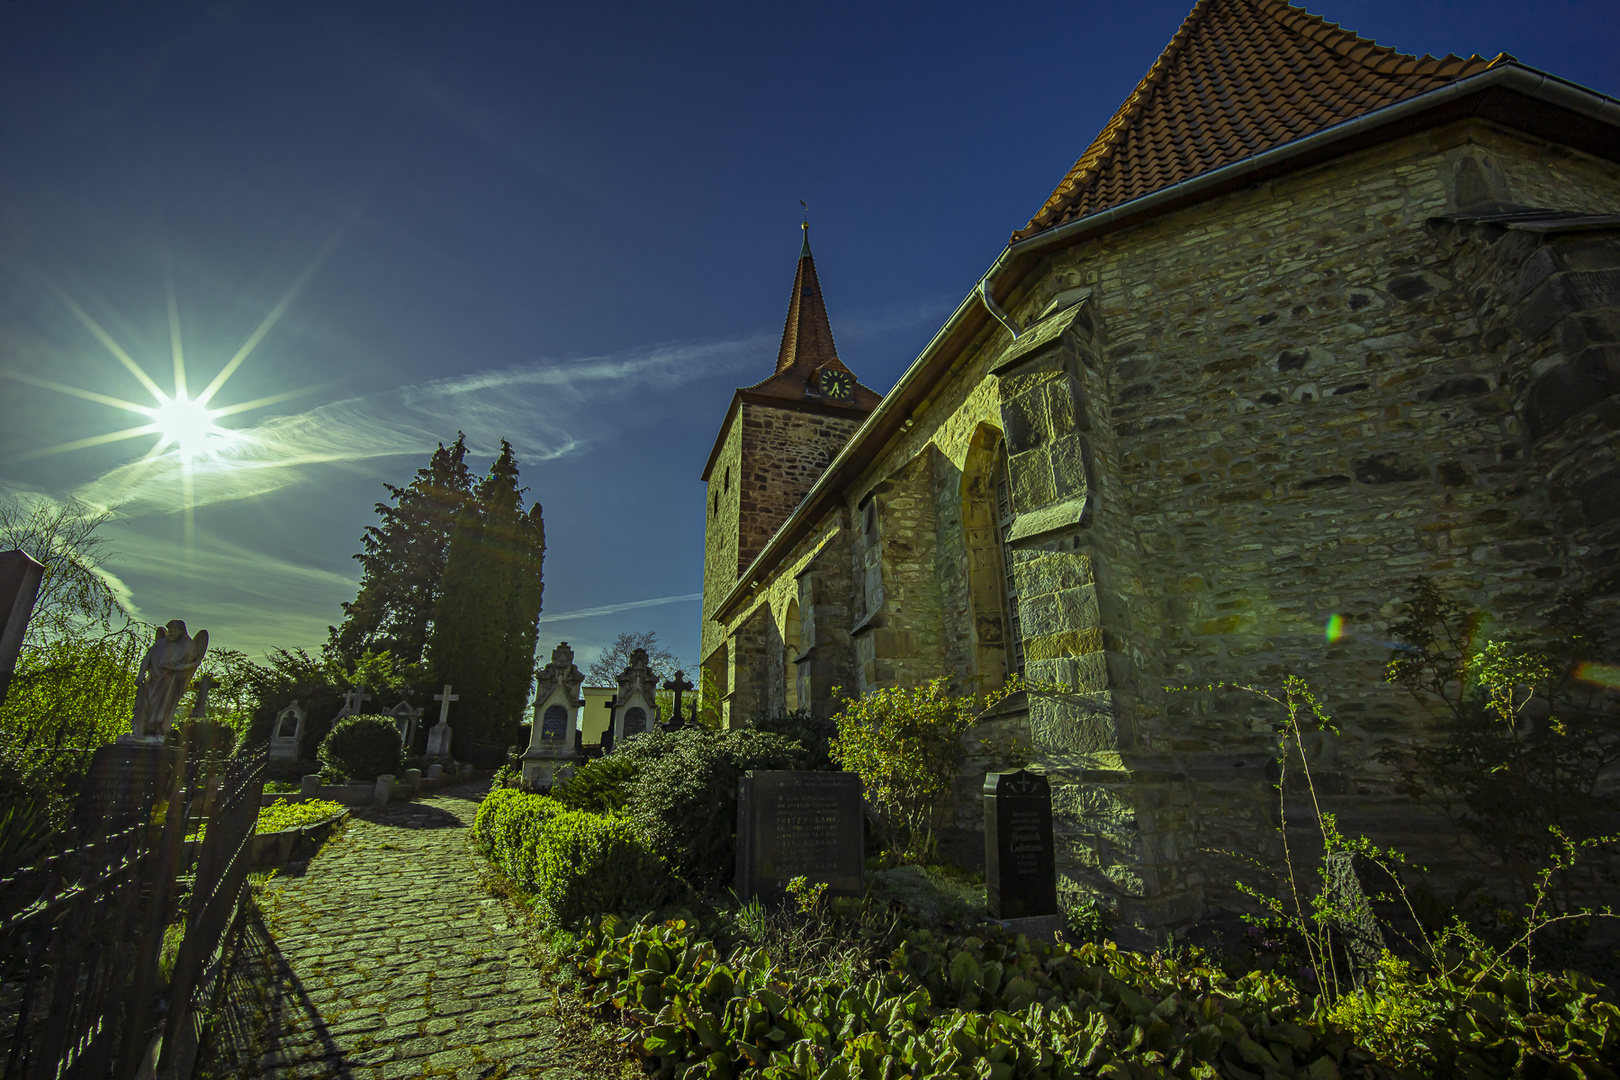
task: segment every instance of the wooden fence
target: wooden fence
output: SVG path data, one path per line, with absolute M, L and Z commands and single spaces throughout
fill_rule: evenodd
M 205 1022 L 229 962 L 245 891 L 265 765 L 262 747 L 225 759 L 188 747 L 125 751 L 125 759 L 139 757 L 147 772 L 98 771 L 103 754 L 93 763 L 73 826 L 57 835 L 68 846 L 0 880 L 0 1072 L 6 1080 L 73 1078 L 132 1080 L 142 1072 L 171 1080 L 188 1080 L 194 1068 Z M 166 973 L 164 955 L 174 957 Z

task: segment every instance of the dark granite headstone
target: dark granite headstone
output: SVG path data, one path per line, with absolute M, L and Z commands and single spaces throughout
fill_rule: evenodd
M 1021 770 L 1013 773 L 986 773 L 983 786 L 985 823 L 987 900 L 989 914 L 996 919 L 1014 919 L 1058 914 L 1050 788 L 1046 777 Z
M 737 842 L 737 894 L 744 900 L 758 897 L 769 902 L 784 897 L 789 880 L 802 875 L 811 883 L 826 883 L 828 895 L 859 896 L 863 894 L 863 790 L 859 777 L 852 773 L 812 771 L 752 771 L 739 779 Z
M 626 711 L 623 729 L 626 737 L 634 734 L 645 733 L 647 726 L 647 715 L 645 710 L 638 706 L 633 706 Z
M 559 743 L 563 742 L 568 718 L 568 711 L 562 705 L 552 705 L 545 712 L 542 718 L 541 731 L 542 740 Z
M 75 825 L 81 833 L 98 833 L 125 826 L 150 812 L 157 799 L 166 757 L 171 751 L 161 745 L 145 746 L 113 743 L 99 747 L 95 752 L 84 780 L 75 814 Z

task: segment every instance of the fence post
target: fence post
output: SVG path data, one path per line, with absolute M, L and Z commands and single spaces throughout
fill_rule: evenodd
M 154 991 L 172 893 L 189 815 L 183 802 L 186 752 L 183 744 L 170 759 L 170 774 L 166 789 L 166 807 L 162 839 L 152 853 L 155 865 L 147 898 L 149 905 L 136 947 L 136 968 L 134 985 L 126 1015 L 128 1024 L 118 1070 L 119 1077 L 134 1076 L 151 1040 L 150 1020 L 155 1008 Z

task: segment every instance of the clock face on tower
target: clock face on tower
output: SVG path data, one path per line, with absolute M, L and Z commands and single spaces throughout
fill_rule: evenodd
M 824 397 L 846 401 L 853 395 L 854 379 L 847 371 L 828 369 L 821 372 L 818 379 L 818 389 Z

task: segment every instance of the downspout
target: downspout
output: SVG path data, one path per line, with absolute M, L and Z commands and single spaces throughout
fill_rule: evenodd
M 1015 340 L 1020 336 L 1021 328 L 994 300 L 991 291 L 992 279 L 1001 267 L 1003 262 L 1011 252 L 1010 245 L 995 261 L 978 283 L 977 291 L 983 304 L 988 312 L 1010 332 Z

